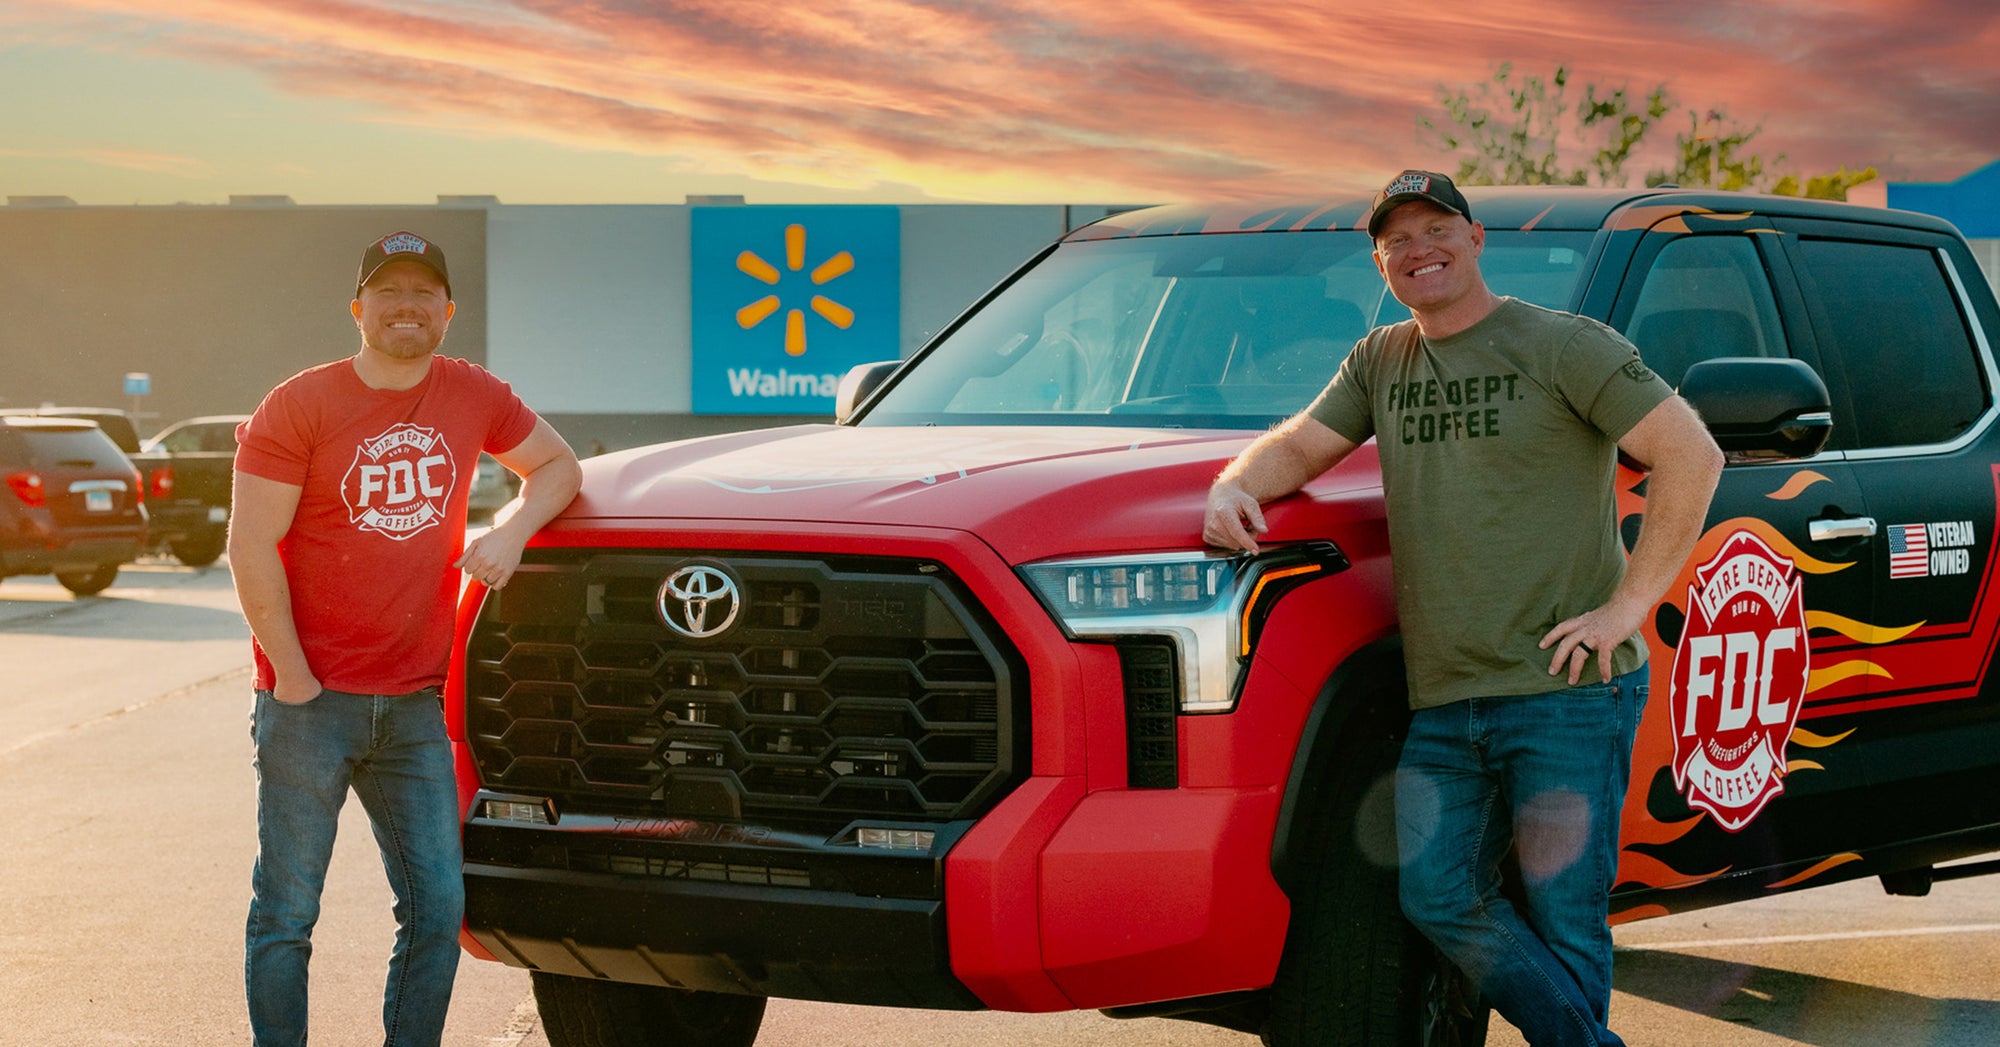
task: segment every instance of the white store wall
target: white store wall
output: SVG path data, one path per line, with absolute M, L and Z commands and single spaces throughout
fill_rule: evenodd
M 498 206 L 488 208 L 488 367 L 509 381 L 541 413 L 688 412 L 688 208 L 677 206 L 559 206 Z

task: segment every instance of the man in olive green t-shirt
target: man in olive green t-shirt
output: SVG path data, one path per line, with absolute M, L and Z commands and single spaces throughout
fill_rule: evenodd
M 1644 365 L 1629 342 L 1598 322 L 1496 296 L 1478 270 L 1485 233 L 1449 177 L 1407 170 L 1378 194 L 1368 220 L 1377 268 L 1414 319 L 1375 330 L 1357 344 L 1317 402 L 1256 441 L 1220 474 L 1210 492 L 1203 537 L 1214 545 L 1254 552 L 1265 525 L 1260 503 L 1290 494 L 1373 437 L 1378 445 L 1413 717 L 1396 778 L 1402 906 L 1412 922 L 1478 984 L 1485 999 L 1536 1044 L 1622 1044 L 1608 1028 L 1612 941 L 1605 921 L 1631 749 L 1649 680 L 1638 629 L 1691 553 L 1722 465 L 1721 454 L 1690 407 Z M 1650 471 L 1645 524 L 1628 563 L 1618 537 L 1613 480 L 1619 450 Z M 1512 846 L 1520 856 L 1525 911 L 1500 895 L 1499 861 Z

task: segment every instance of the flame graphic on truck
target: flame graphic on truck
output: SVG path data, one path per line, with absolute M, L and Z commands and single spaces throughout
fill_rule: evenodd
M 1641 631 L 1653 657 L 1655 689 L 1633 750 L 1633 773 L 1625 804 L 1618 880 L 1620 887 L 1689 887 L 1733 871 L 1730 864 L 1717 865 L 1715 855 L 1726 851 L 1728 835 L 1754 821 L 1756 810 L 1734 827 L 1725 826 L 1673 784 L 1676 751 L 1674 716 L 1664 683 L 1672 677 L 1690 621 L 1689 593 L 1699 591 L 1698 569 L 1713 562 L 1729 543 L 1756 542 L 1804 576 L 1829 576 L 1870 562 L 1829 562 L 1802 550 L 1767 522 L 1751 516 L 1719 520 L 1703 533 L 1680 576 Z M 1812 718 L 1812 703 L 1838 698 L 1847 712 L 1913 701 L 1949 701 L 1976 692 L 1976 678 L 1962 690 L 1943 690 L 1920 697 L 1866 701 L 1874 687 L 1895 681 L 1894 660 L 1881 651 L 1924 638 L 1927 622 L 1891 625 L 1869 623 L 1809 607 L 1803 613 L 1809 649 L 1800 720 Z M 1787 734 L 1777 772 L 1780 777 L 1826 770 L 1820 759 L 1856 733 L 1852 728 L 1829 735 L 1796 721 Z M 1619 515 L 1627 525 L 1644 512 L 1643 474 L 1620 469 Z M 1805 882 L 1861 859 L 1857 854 L 1837 854 L 1765 886 L 1774 889 Z M 1789 502 L 1828 478 L 1809 469 L 1794 473 L 1766 498 Z M 1647 904 L 1613 912 L 1613 924 L 1665 912 L 1664 908 Z M 1975 617 L 2000 613 L 2000 608 L 1982 604 Z

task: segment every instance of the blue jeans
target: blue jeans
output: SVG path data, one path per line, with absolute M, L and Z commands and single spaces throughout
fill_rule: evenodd
M 460 827 L 451 753 L 437 693 L 427 690 L 402 696 L 359 695 L 328 691 L 301 705 L 278 702 L 268 691 L 256 691 L 251 723 L 258 783 L 258 848 L 246 934 L 246 991 L 254 1043 L 260 1047 L 304 1045 L 307 1037 L 307 973 L 311 943 L 340 813 L 351 785 L 369 816 L 392 890 L 398 930 L 388 972 L 383 1011 L 386 1046 L 437 1045 L 441 1035 L 458 962 L 463 893 Z
M 1607 684 L 1594 683 L 1537 695 L 1476 698 L 1415 712 L 1395 783 L 1401 904 L 1410 921 L 1478 985 L 1484 998 L 1535 1046 L 1623 1044 L 1607 1027 L 1613 947 L 1607 921 L 1608 895 L 1616 873 L 1620 815 L 1630 771 L 1631 748 L 1648 691 L 1648 670 L 1644 666 Z M 1522 907 L 1502 896 L 1500 866 L 1511 846 L 1518 853 Z

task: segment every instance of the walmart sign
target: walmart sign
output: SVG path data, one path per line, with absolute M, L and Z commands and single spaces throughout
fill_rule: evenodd
M 831 413 L 838 379 L 853 365 L 900 356 L 900 212 L 893 206 L 727 206 L 693 208 L 690 228 L 692 407 L 697 414 Z

